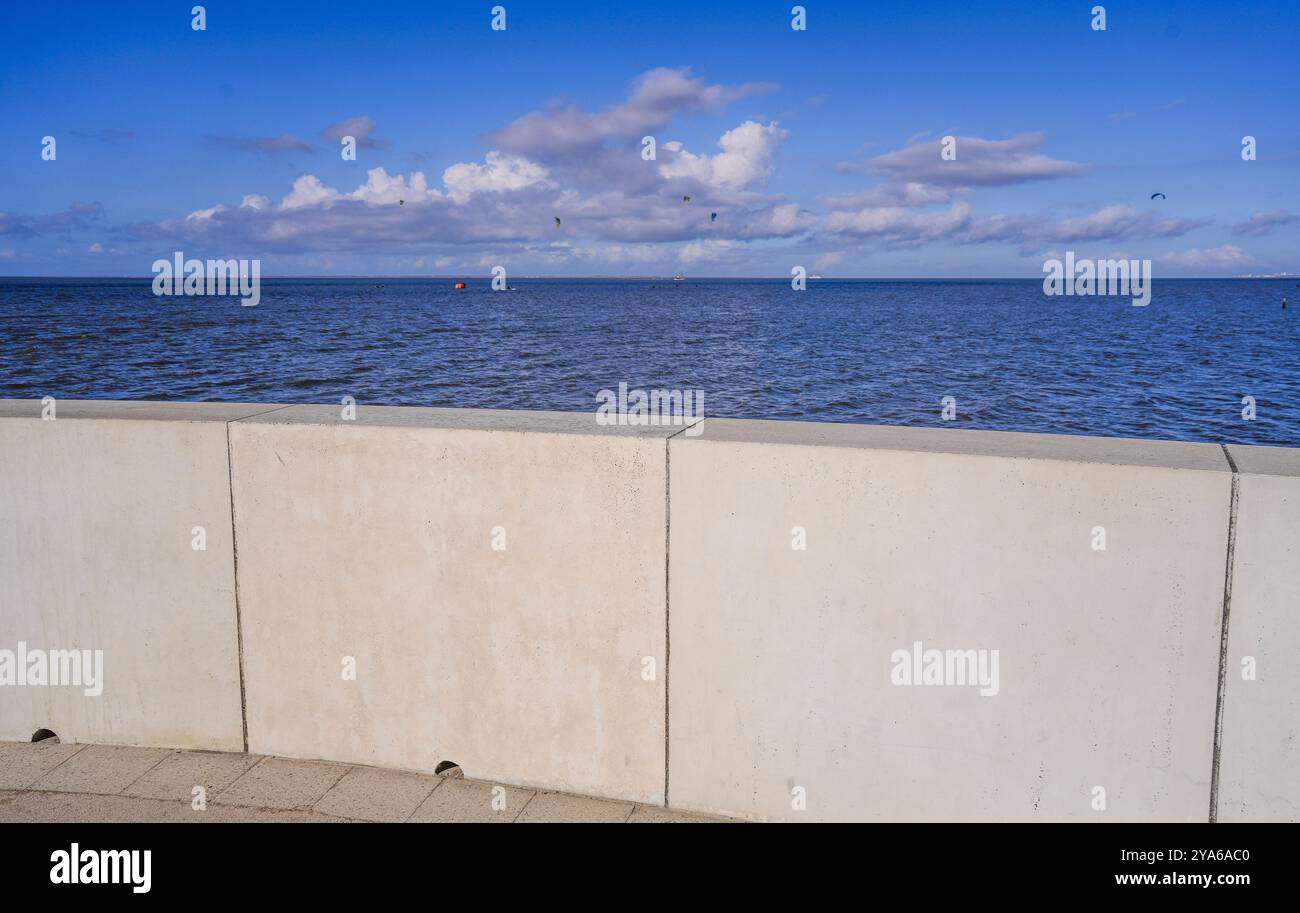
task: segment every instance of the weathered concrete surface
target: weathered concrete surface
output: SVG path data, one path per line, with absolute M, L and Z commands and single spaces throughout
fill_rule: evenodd
M 490 782 L 232 753 L 165 751 L 144 770 L 140 748 L 0 742 L 0 822 L 327 822 L 350 821 L 440 823 L 551 821 L 713 822 L 718 820 L 668 811 L 655 807 L 572 795 L 546 794 Z M 80 790 L 67 792 L 68 777 L 57 770 L 80 758 L 74 778 Z M 22 776 L 5 777 L 6 771 L 22 771 Z
M 1300 449 L 1228 445 L 1240 474 L 1233 579 L 1226 662 L 1218 816 L 1221 821 L 1300 821 L 1300 629 Z
M 223 792 L 261 760 L 260 756 L 241 753 L 198 751 L 173 752 L 124 789 L 124 795 L 146 798 L 191 802 L 194 797 L 193 791 L 196 786 L 201 786 L 206 794 L 214 797 Z
M 630 803 L 609 801 L 549 792 L 543 792 L 535 796 L 521 812 L 516 821 L 523 823 L 623 823 L 628 821 L 636 807 Z
M 455 761 L 474 777 L 657 804 L 664 798 L 665 438 L 681 428 L 599 428 L 592 415 L 360 407 L 355 421 L 343 421 L 338 407 L 302 405 L 230 425 L 250 750 L 430 772 L 443 760 Z M 355 680 L 343 674 L 354 659 Z
M 218 796 L 222 804 L 289 810 L 305 810 L 314 807 L 347 773 L 349 768 L 345 765 L 264 757 Z
M 103 650 L 103 694 L 89 698 L 79 686 L 0 686 L 0 739 L 29 739 L 38 728 L 54 729 L 63 740 L 239 750 L 242 746 L 226 422 L 275 407 L 220 404 L 57 402 L 55 420 L 42 420 L 39 401 L 0 401 L 0 649 L 16 651 L 21 641 L 30 650 Z M 206 531 L 206 551 L 192 548 L 193 527 Z
M 408 820 L 413 823 L 512 823 L 537 793 L 533 790 L 523 789 L 480 781 L 461 779 L 446 779 L 420 806 Z
M 441 779 L 404 772 L 359 767 L 350 769 L 316 804 L 314 810 L 346 818 L 387 822 L 403 822 L 409 819 L 440 783 Z
M 23 742 L 0 742 L 0 789 L 21 789 L 26 788 L 85 748 L 85 744 L 61 744 L 56 741 L 50 740 L 37 743 Z
M 166 759 L 172 753 L 169 749 L 102 745 L 89 745 L 35 781 L 34 788 L 46 791 L 116 794 L 126 789 Z
M 673 807 L 788 820 L 1206 820 L 1208 809 L 1231 476 L 1220 447 L 1204 445 L 708 419 L 699 437 L 670 440 L 670 803 Z M 999 693 L 982 698 L 977 687 L 892 685 L 893 653 L 920 641 L 927 650 L 999 650 Z M 791 548 L 796 526 L 806 529 L 806 551 Z M 1105 527 L 1106 550 L 1092 549 L 1097 526 Z M 1105 789 L 1105 811 L 1094 810 L 1095 787 Z

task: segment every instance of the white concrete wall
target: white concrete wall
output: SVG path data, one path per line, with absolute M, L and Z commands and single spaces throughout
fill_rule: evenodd
M 452 759 L 474 777 L 652 803 L 665 801 L 685 809 L 781 820 L 1204 820 L 1208 817 L 1232 476 L 1220 446 L 1039 435 L 709 419 L 698 438 L 674 428 L 600 428 L 591 414 L 360 407 L 356 421 L 343 421 L 339 407 L 59 402 L 56 421 L 41 421 L 39 403 L 0 401 L 0 648 L 104 650 L 105 692 L 91 699 L 76 688 L 0 687 L 0 741 L 51 728 L 66 740 L 239 750 L 247 734 L 251 751 L 422 770 Z M 1300 653 L 1300 450 L 1230 447 L 1239 472 L 1218 797 L 1220 820 L 1293 820 L 1300 805 L 1300 680 L 1290 660 Z M 977 686 L 894 686 L 892 655 L 919 640 L 927 650 L 998 650 L 998 695 L 981 697 Z M 205 527 L 207 551 L 192 550 L 192 527 Z M 1241 679 L 1244 656 L 1256 659 L 1257 680 Z M 792 549 L 793 527 L 803 527 L 807 550 Z M 1106 550 L 1093 550 L 1096 526 L 1105 527 Z M 504 528 L 506 549 L 493 550 L 493 528 Z M 345 656 L 356 660 L 356 680 L 343 677 Z
M 1300 821 L 1300 449 L 1229 445 L 1229 450 L 1240 474 L 1228 647 L 1225 666 L 1224 711 L 1220 768 L 1219 821 Z
M 670 441 L 671 534 L 670 541 L 670 803 L 676 807 L 783 820 L 1207 820 L 1231 478 L 1219 446 L 998 433 L 707 419 L 701 436 Z M 898 686 L 891 683 L 892 653 L 920 641 L 926 648 L 999 650 L 999 692 L 983 698 L 974 687 Z M 795 526 L 806 529 L 806 551 L 791 548 Z M 1096 526 L 1105 526 L 1106 551 L 1092 549 Z M 1094 787 L 1105 789 L 1105 812 L 1093 810 Z M 807 810 L 794 810 L 801 789 Z
M 676 428 L 600 429 L 593 414 L 361 407 L 355 421 L 342 421 L 339 407 L 303 405 L 231 426 L 250 749 L 259 752 L 424 770 L 451 759 L 473 777 L 646 802 L 663 802 L 665 769 L 665 440 Z M 356 680 L 343 679 L 344 657 L 356 659 Z M 506 549 L 492 550 L 495 527 L 504 529 Z
M 237 750 L 243 747 L 226 431 L 226 421 L 275 407 L 204 404 L 58 402 L 54 420 L 42 420 L 40 402 L 0 401 L 0 649 L 15 651 L 20 641 L 30 650 L 103 650 L 103 694 L 87 697 L 81 687 L 0 686 L 0 740 L 26 740 L 39 728 L 53 729 L 65 741 Z M 206 529 L 206 551 L 192 549 L 194 526 Z

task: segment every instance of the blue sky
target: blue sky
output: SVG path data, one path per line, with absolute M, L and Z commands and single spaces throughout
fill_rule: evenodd
M 564 3 L 505 0 L 507 29 L 490 29 L 492 3 L 279 3 L 206 2 L 207 30 L 191 30 L 190 2 L 6 3 L 0 14 L 0 275 L 149 275 L 151 262 L 179 250 L 196 257 L 260 257 L 264 275 L 485 275 L 497 263 L 516 275 L 787 275 L 794 264 L 828 276 L 1041 276 L 1043 259 L 1074 249 L 1078 256 L 1152 258 L 1157 276 L 1211 276 L 1300 271 L 1300 73 L 1294 44 L 1300 18 L 1296 3 L 1106 3 L 1106 31 L 1093 31 L 1089 2 L 925 3 L 806 2 L 807 31 L 791 30 L 791 2 Z M 356 162 L 338 155 L 344 132 L 361 140 Z M 1245 135 L 1258 141 L 1257 161 L 1240 158 Z M 643 135 L 657 139 L 655 160 L 641 158 Z M 944 136 L 955 137 L 956 161 L 939 156 Z M 57 159 L 41 160 L 44 136 L 56 139 Z

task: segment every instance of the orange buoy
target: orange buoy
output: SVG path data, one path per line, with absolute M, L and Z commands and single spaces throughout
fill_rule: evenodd
M 457 282 L 453 285 L 455 289 L 466 289 L 467 287 L 466 282 Z

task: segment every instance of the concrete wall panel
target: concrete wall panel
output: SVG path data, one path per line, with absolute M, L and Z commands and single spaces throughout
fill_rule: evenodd
M 64 650 L 103 651 L 103 691 L 94 698 L 77 686 L 0 686 L 0 740 L 29 739 L 37 728 L 50 728 L 66 741 L 232 750 L 243 748 L 236 621 L 226 421 L 275 407 L 213 404 L 58 402 L 54 420 L 42 420 L 39 402 L 0 401 L 0 650 Z M 195 526 L 204 527 L 206 550 L 193 549 Z
M 445 759 L 459 763 L 469 776 L 632 800 L 662 803 L 664 774 L 665 437 L 680 428 L 599 429 L 592 415 L 362 406 L 355 421 L 342 421 L 338 407 L 293 407 L 231 428 L 250 750 L 294 757 L 329 759 L 426 771 Z M 357 663 L 355 681 L 341 675 L 346 656 Z M 492 549 L 496 527 L 505 532 L 505 550 Z M 653 665 L 651 681 L 642 676 L 646 657 Z
M 1231 477 L 1219 446 L 1048 436 L 707 419 L 701 436 L 670 441 L 670 804 L 684 808 L 782 820 L 1206 820 L 1208 812 Z M 982 697 L 977 686 L 893 685 L 894 652 L 918 642 L 926 649 L 999 651 L 998 694 Z M 806 530 L 806 551 L 794 549 L 795 526 Z M 1097 526 L 1105 527 L 1106 550 L 1093 550 Z M 1094 810 L 1095 786 L 1105 789 L 1105 811 Z
M 1232 594 L 1225 682 L 1225 697 L 1220 770 L 1219 817 L 1221 821 L 1300 821 L 1300 449 L 1229 445 L 1229 450 L 1240 472 Z

